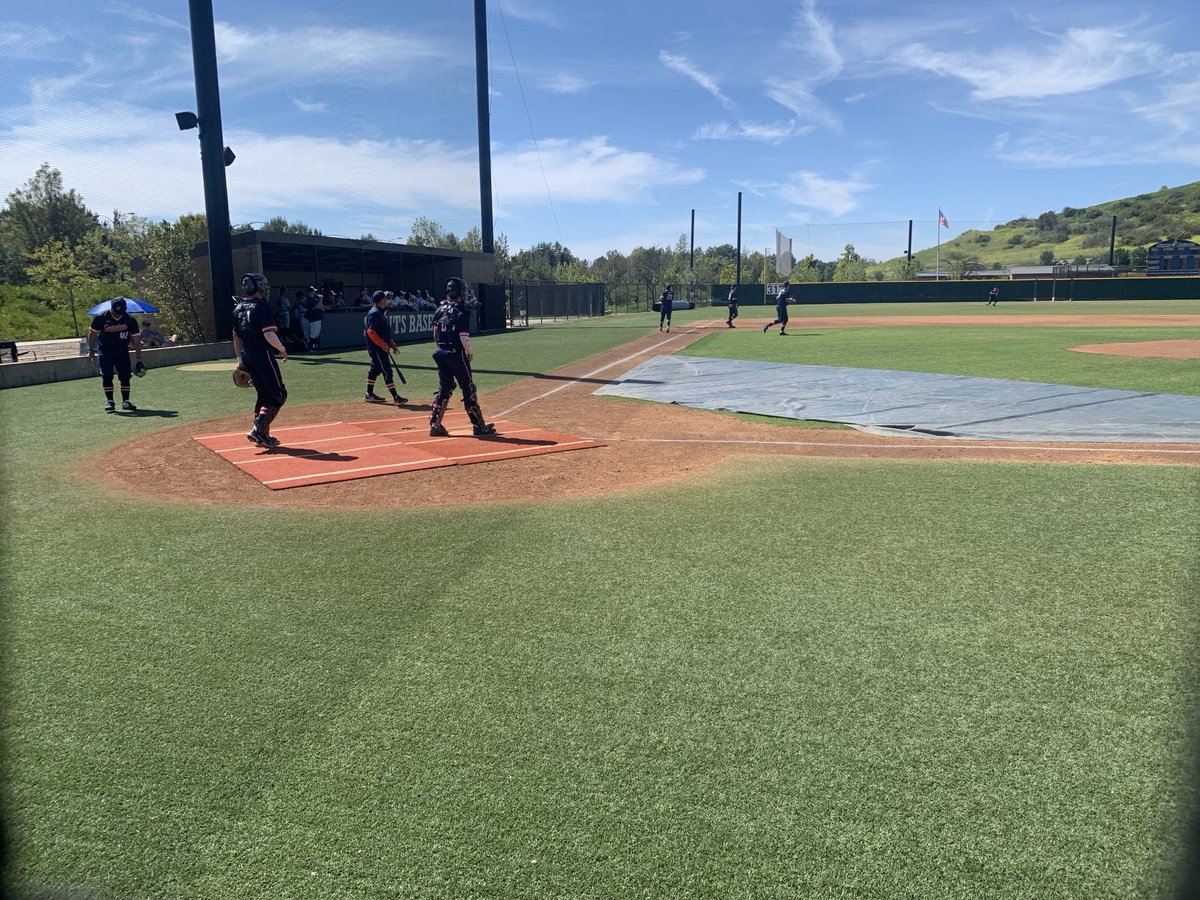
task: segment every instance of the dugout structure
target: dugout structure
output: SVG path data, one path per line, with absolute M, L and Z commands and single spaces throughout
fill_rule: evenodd
M 272 302 L 282 287 L 290 292 L 310 286 L 342 293 L 350 306 L 355 305 L 362 291 L 386 290 L 399 291 L 427 290 L 440 300 L 448 278 L 457 276 L 473 286 L 495 282 L 495 254 L 408 245 L 372 240 L 249 230 L 233 234 L 231 239 L 234 269 L 238 277 L 245 272 L 262 272 L 272 285 Z M 200 243 L 191 250 L 192 268 L 199 287 L 212 296 L 208 243 Z M 215 334 L 215 304 L 203 323 L 206 334 Z M 227 301 L 223 298 L 213 298 L 214 304 Z M 503 320 L 503 313 L 496 313 L 497 322 Z

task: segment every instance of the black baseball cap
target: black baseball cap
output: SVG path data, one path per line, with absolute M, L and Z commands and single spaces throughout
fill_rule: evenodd
M 385 291 L 380 290 L 375 292 L 372 296 L 372 302 L 377 302 L 382 299 L 386 299 L 387 295 Z

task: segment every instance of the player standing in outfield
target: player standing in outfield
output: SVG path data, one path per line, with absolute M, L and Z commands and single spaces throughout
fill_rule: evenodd
M 985 306 L 996 306 L 998 299 L 998 287 L 993 287 L 989 292 L 989 298 Z
M 122 410 L 133 411 L 137 409 L 130 399 L 131 362 L 128 349 L 132 343 L 136 356 L 136 372 L 140 375 L 144 374 L 145 368 L 141 358 L 141 342 L 140 329 L 137 321 L 126 313 L 127 304 L 125 298 L 116 298 L 111 303 L 110 310 L 93 318 L 87 337 L 90 360 L 94 358 L 99 343 L 99 360 L 103 389 L 106 397 L 105 412 L 115 412 L 113 377 L 114 369 L 118 377 L 122 396 Z
M 660 317 L 659 332 L 663 331 L 665 321 L 666 331 L 669 334 L 673 309 L 673 285 L 667 284 L 665 289 L 660 296 Z
M 374 393 L 374 386 L 377 379 L 381 374 L 396 406 L 400 406 L 407 402 L 407 398 L 400 396 L 395 389 L 391 360 L 388 354 L 398 349 L 392 335 L 390 323 L 387 315 L 388 293 L 383 291 L 376 291 L 372 296 L 373 305 L 364 321 L 367 349 L 371 363 L 367 376 L 365 402 L 382 403 L 387 401 Z
M 250 272 L 241 278 L 243 297 L 234 308 L 232 338 L 239 365 L 250 373 L 256 393 L 253 427 L 247 435 L 247 439 L 258 446 L 272 448 L 279 445 L 279 439 L 269 435 L 270 426 L 287 399 L 287 392 L 276 358 L 285 362 L 289 356 L 277 333 L 277 326 L 268 301 L 270 286 L 264 275 Z
M 470 366 L 473 358 L 469 332 L 469 310 L 465 307 L 466 283 L 457 277 L 448 279 L 446 287 L 447 304 L 442 306 L 434 315 L 433 333 L 436 349 L 433 355 L 439 373 L 439 389 L 434 398 L 429 430 L 430 436 L 447 437 L 449 433 L 442 423 L 442 417 L 453 393 L 456 381 L 463 391 L 463 403 L 473 427 L 473 434 L 477 436 L 495 435 L 495 425 L 486 422 L 477 401 L 477 393 Z
M 738 304 L 736 295 L 737 289 L 736 285 L 731 287 L 727 298 L 728 310 L 727 326 L 734 329 L 733 319 L 739 316 Z
M 779 335 L 786 335 L 786 327 L 789 319 L 787 306 L 789 301 L 790 281 L 785 279 L 777 296 L 776 311 L 776 319 L 762 328 L 765 334 L 773 325 L 777 324 L 781 325 Z

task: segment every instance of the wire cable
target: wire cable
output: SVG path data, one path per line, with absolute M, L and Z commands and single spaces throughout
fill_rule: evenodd
M 528 122 L 533 143 L 546 190 L 549 205 L 554 221 L 559 244 L 565 246 L 555 207 L 540 151 L 527 101 L 525 95 L 501 3 L 496 0 L 496 6 L 501 22 L 512 61 L 514 73 Z

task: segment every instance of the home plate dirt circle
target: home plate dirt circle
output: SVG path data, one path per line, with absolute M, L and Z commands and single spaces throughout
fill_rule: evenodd
M 842 428 L 819 428 L 742 419 L 735 416 L 673 406 L 592 396 L 597 384 L 616 377 L 654 355 L 672 353 L 698 340 L 708 329 L 693 326 L 670 335 L 655 333 L 537 378 L 525 379 L 479 397 L 488 420 L 517 418 L 523 423 L 605 444 L 579 453 L 553 453 L 466 466 L 457 465 L 273 491 L 193 440 L 195 435 L 248 430 L 247 414 L 163 429 L 121 445 L 122 467 L 107 466 L 91 457 L 73 466 L 77 477 L 95 480 L 99 472 L 113 491 L 157 501 L 218 505 L 238 504 L 299 509 L 429 508 L 442 506 L 543 502 L 682 486 L 701 489 L 705 480 L 724 476 L 747 457 L 801 457 L 849 460 L 915 460 L 1200 465 L 1200 446 L 1173 444 L 1090 444 L 1002 442 L 884 437 Z M 381 409 L 349 401 L 343 403 L 289 404 L 281 411 L 278 427 L 379 419 Z M 429 414 L 428 403 L 410 403 L 391 412 L 398 418 Z M 1077 325 L 1105 325 L 1107 317 L 1079 317 Z M 231 369 L 231 361 L 215 364 Z

